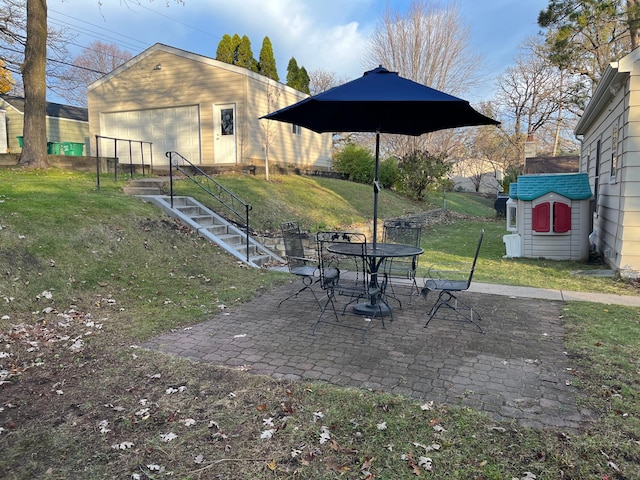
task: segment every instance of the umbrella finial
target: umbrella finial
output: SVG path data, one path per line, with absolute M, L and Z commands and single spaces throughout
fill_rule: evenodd
M 376 73 L 391 73 L 386 68 L 381 65 L 380 64 L 377 68 L 367 71 L 364 74 L 365 76 L 369 74 Z

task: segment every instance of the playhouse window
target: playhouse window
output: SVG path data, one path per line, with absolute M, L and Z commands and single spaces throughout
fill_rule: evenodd
M 538 233 L 565 233 L 571 230 L 571 207 L 565 203 L 561 202 L 543 202 L 533 208 L 532 225 L 533 230 Z
M 515 232 L 517 231 L 517 204 L 511 199 L 509 199 L 506 204 L 506 221 L 507 225 L 506 227 L 508 231 Z

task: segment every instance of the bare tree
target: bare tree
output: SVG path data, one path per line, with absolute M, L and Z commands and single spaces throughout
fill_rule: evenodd
M 269 152 L 270 146 L 273 142 L 278 130 L 278 126 L 276 121 L 265 119 L 262 124 L 262 128 L 264 137 L 265 169 L 265 177 L 266 181 L 269 181 Z M 282 91 L 270 80 L 266 87 L 267 107 L 267 114 L 277 109 Z
M 334 72 L 330 72 L 323 69 L 317 69 L 309 72 L 310 82 L 309 86 L 311 95 L 315 95 L 321 93 L 341 84 L 346 83 L 347 80 L 338 78 Z
M 428 0 L 413 0 L 407 11 L 403 14 L 387 9 L 381 17 L 370 39 L 367 51 L 369 63 L 379 64 L 391 70 L 396 71 L 402 76 L 431 87 L 455 95 L 461 95 L 481 83 L 479 74 L 483 61 L 482 57 L 473 49 L 469 34 L 470 29 L 463 21 L 455 4 L 442 7 L 436 2 Z M 452 131 L 426 135 L 418 139 L 384 136 L 384 140 L 387 144 L 386 149 L 399 156 L 403 156 L 412 151 L 424 150 L 445 152 L 452 149 L 455 142 Z
M 442 8 L 438 3 L 426 0 L 413 0 L 405 15 L 387 9 L 381 18 L 370 40 L 367 51 L 371 60 L 389 69 L 397 71 L 401 76 L 454 95 L 461 95 L 479 84 L 479 72 L 482 65 L 482 57 L 473 49 L 469 34 L 470 28 L 464 22 L 457 7 L 453 4 Z
M 47 28 L 47 14 L 46 0 L 27 0 L 27 35 L 25 45 L 24 62 L 21 69 L 24 82 L 25 98 L 23 136 L 25 140 L 21 154 L 19 164 L 23 166 L 30 166 L 40 168 L 48 166 L 46 146 L 46 56 L 39 53 L 46 52 Z
M 26 0 L 26 10 L 24 0 L 2 0 L 0 12 L 0 43 L 3 47 L 0 54 L 6 56 L 0 57 L 11 71 L 10 66 L 20 67 L 18 72 L 22 77 L 25 99 L 24 124 L 23 134 L 24 140 L 19 165 L 45 169 L 48 165 L 46 146 L 46 109 L 47 67 L 52 64 L 54 69 L 59 67 L 68 56 L 62 53 L 65 48 L 64 31 L 54 31 L 49 29 L 47 23 L 47 0 Z M 122 4 L 134 3 L 139 4 L 141 0 L 122 0 Z M 183 0 L 173 0 L 177 3 L 183 3 Z M 97 0 L 97 6 L 101 5 L 101 0 Z
M 110 72 L 134 56 L 130 52 L 121 49 L 116 45 L 95 41 L 83 49 L 82 53 L 73 59 L 70 66 L 63 72 L 59 84 L 62 88 L 57 89 L 57 93 L 73 105 L 87 106 L 87 86 L 105 74 Z
M 581 87 L 579 82 L 575 82 L 569 75 L 550 62 L 542 44 L 536 39 L 527 39 L 521 47 L 521 52 L 515 60 L 515 65 L 508 68 L 498 79 L 496 100 L 511 127 L 518 146 L 520 158 L 524 158 L 524 142 L 538 132 L 543 132 L 551 125 L 556 125 L 559 130 L 571 116 L 570 112 L 579 110 L 573 102 L 571 94 Z
M 51 56 L 63 58 L 67 56 L 65 44 L 70 37 L 66 31 L 47 29 L 47 4 L 45 0 L 2 0 L 1 8 L 0 29 L 1 60 L 5 63 L 7 70 L 17 75 L 17 90 L 24 90 L 25 102 L 23 135 L 25 140 L 20 158 L 20 165 L 41 168 L 48 166 L 46 147 L 46 75 L 55 75 L 61 64 L 53 62 L 47 63 L 47 51 Z

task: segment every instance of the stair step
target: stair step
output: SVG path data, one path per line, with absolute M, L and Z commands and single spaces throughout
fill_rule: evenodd
M 221 224 L 217 224 L 215 225 L 210 225 L 204 226 L 204 230 L 205 229 L 210 232 L 214 235 L 218 236 L 226 234 L 228 231 L 228 227 L 225 225 Z
M 235 234 L 225 234 L 221 235 L 217 236 L 226 243 L 230 245 L 242 245 L 244 241 L 244 239 L 241 235 Z M 240 247 L 235 249 L 240 250 Z
M 213 225 L 217 225 L 219 224 L 216 220 L 215 218 L 210 215 L 190 215 L 190 218 L 197 223 L 205 227 Z
M 271 259 L 272 258 L 267 255 L 261 255 L 257 256 L 250 256 L 250 260 L 254 263 L 259 266 L 263 266 L 268 263 Z
M 140 179 L 130 180 L 129 183 L 130 186 L 143 187 L 149 187 L 161 189 L 165 184 L 166 186 L 167 181 L 163 179 L 151 178 L 146 178 L 144 179 Z
M 231 224 L 220 219 L 206 208 L 191 198 L 184 196 L 173 196 L 172 207 L 174 211 L 179 211 L 182 216 L 189 218 L 194 229 L 209 232 L 217 237 L 216 242 L 220 241 L 221 244 L 227 251 L 243 261 L 246 261 L 247 251 L 246 236 L 240 229 L 240 231 Z M 262 266 L 272 262 L 277 258 L 265 253 L 258 244 L 252 243 L 248 246 L 249 258 L 249 262 L 255 266 Z M 161 195 L 164 197 L 158 201 L 168 202 L 168 196 L 163 194 L 155 189 L 144 190 L 147 195 Z M 158 193 L 148 193 L 152 190 Z
M 173 207 L 179 210 L 186 215 L 189 216 L 200 214 L 201 210 L 198 206 L 188 205 L 183 205 L 175 206 L 175 203 Z
M 156 187 L 150 187 L 128 186 L 123 187 L 123 192 L 128 195 L 163 195 L 163 191 Z

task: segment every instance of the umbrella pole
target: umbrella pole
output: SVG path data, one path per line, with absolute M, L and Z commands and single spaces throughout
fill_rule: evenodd
M 380 139 L 380 134 L 379 130 L 376 134 L 375 163 L 374 178 L 374 200 L 373 223 L 373 248 L 376 248 L 377 242 L 377 228 L 378 206 L 378 194 L 380 190 L 378 180 L 379 182 L 379 161 Z

